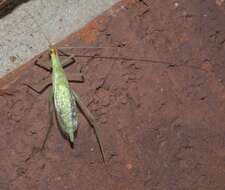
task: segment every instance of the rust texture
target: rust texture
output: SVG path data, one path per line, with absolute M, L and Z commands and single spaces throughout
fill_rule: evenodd
M 26 189 L 35 190 L 58 189 L 101 190 L 182 190 L 187 189 L 224 190 L 225 126 L 225 29 L 224 20 L 225 8 L 223 2 L 208 0 L 183 1 L 175 2 L 170 0 L 146 1 L 125 1 L 118 4 L 77 33 L 73 34 L 62 42 L 58 46 L 92 45 L 96 46 L 115 47 L 103 49 L 86 49 L 82 50 L 72 49 L 67 51 L 78 55 L 76 59 L 76 63 L 66 68 L 68 76 L 81 71 L 86 79 L 83 83 L 71 83 L 72 87 L 82 98 L 96 118 L 99 125 L 100 136 L 105 150 L 107 165 L 103 164 L 95 137 L 85 118 L 80 113 L 80 124 L 74 149 L 70 147 L 69 143 L 62 137 L 55 122 L 44 151 L 38 151 L 48 127 L 48 97 L 50 88 L 38 95 L 25 84 L 36 86 L 44 81 L 49 77 L 50 73 L 36 66 L 34 62 L 47 61 L 47 55 L 37 56 L 19 71 L 11 75 L 11 84 L 5 78 L 1 85 L 0 96 L 0 158 L 0 190 L 22 190 Z M 109 57 L 123 57 L 127 59 L 109 59 Z

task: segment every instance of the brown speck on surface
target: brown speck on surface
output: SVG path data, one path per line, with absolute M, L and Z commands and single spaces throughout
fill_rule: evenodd
M 18 59 L 14 56 L 10 56 L 10 61 L 13 63 Z
M 131 164 L 127 164 L 126 167 L 129 171 L 130 170 L 133 168 L 133 165 Z
M 216 4 L 220 6 L 222 6 L 224 2 L 224 0 L 216 0 Z
M 212 65 L 211 64 L 206 62 L 207 63 L 202 63 L 201 65 L 201 69 L 207 71 L 208 72 L 212 71 Z

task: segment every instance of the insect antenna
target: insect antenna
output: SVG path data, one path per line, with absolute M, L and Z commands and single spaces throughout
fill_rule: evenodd
M 39 23 L 30 12 L 26 10 L 26 14 L 29 15 L 29 16 L 37 26 L 39 29 L 39 31 L 43 36 L 48 43 L 49 48 L 53 47 L 52 46 L 52 44 L 49 37 L 48 36 L 44 31 L 40 24 Z

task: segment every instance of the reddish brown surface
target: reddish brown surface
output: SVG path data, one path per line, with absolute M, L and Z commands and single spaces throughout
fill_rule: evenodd
M 225 45 L 224 4 L 220 6 L 211 0 L 179 1 L 179 5 L 176 9 L 174 2 L 170 0 L 160 0 L 156 1 L 139 1 L 133 4 L 121 4 L 106 13 L 104 24 L 96 24 L 96 38 L 89 38 L 97 40 L 91 45 L 118 47 L 113 49 L 75 51 L 83 55 L 120 56 L 149 59 L 162 62 L 148 62 L 105 59 L 77 58 L 78 63 L 66 69 L 68 74 L 80 70 L 85 76 L 85 82 L 71 85 L 78 92 L 98 120 L 100 135 L 104 146 L 107 162 L 107 166 L 101 163 L 101 157 L 95 137 L 84 117 L 80 114 L 80 126 L 74 149 L 71 149 L 67 141 L 63 139 L 55 124 L 48 140 L 46 149 L 42 152 L 35 151 L 42 143 L 48 124 L 48 111 L 47 106 L 49 89 L 40 95 L 27 88 L 24 83 L 40 84 L 49 73 L 35 66 L 32 61 L 14 76 L 15 83 L 5 86 L 0 92 L 1 120 L 0 137 L 0 190 L 8 190 L 37 190 L 57 189 L 102 190 L 122 190 L 129 189 L 140 190 L 144 189 L 149 190 L 190 190 L 195 189 L 206 190 L 225 190 L 225 170 L 224 166 L 225 156 L 225 119 L 224 115 L 225 107 Z M 83 36 L 76 34 L 65 40 L 64 44 L 77 45 L 84 43 Z

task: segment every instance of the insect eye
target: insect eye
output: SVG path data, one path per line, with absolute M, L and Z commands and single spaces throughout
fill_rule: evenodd
M 54 53 L 54 49 L 50 49 L 50 54 L 53 54 Z

